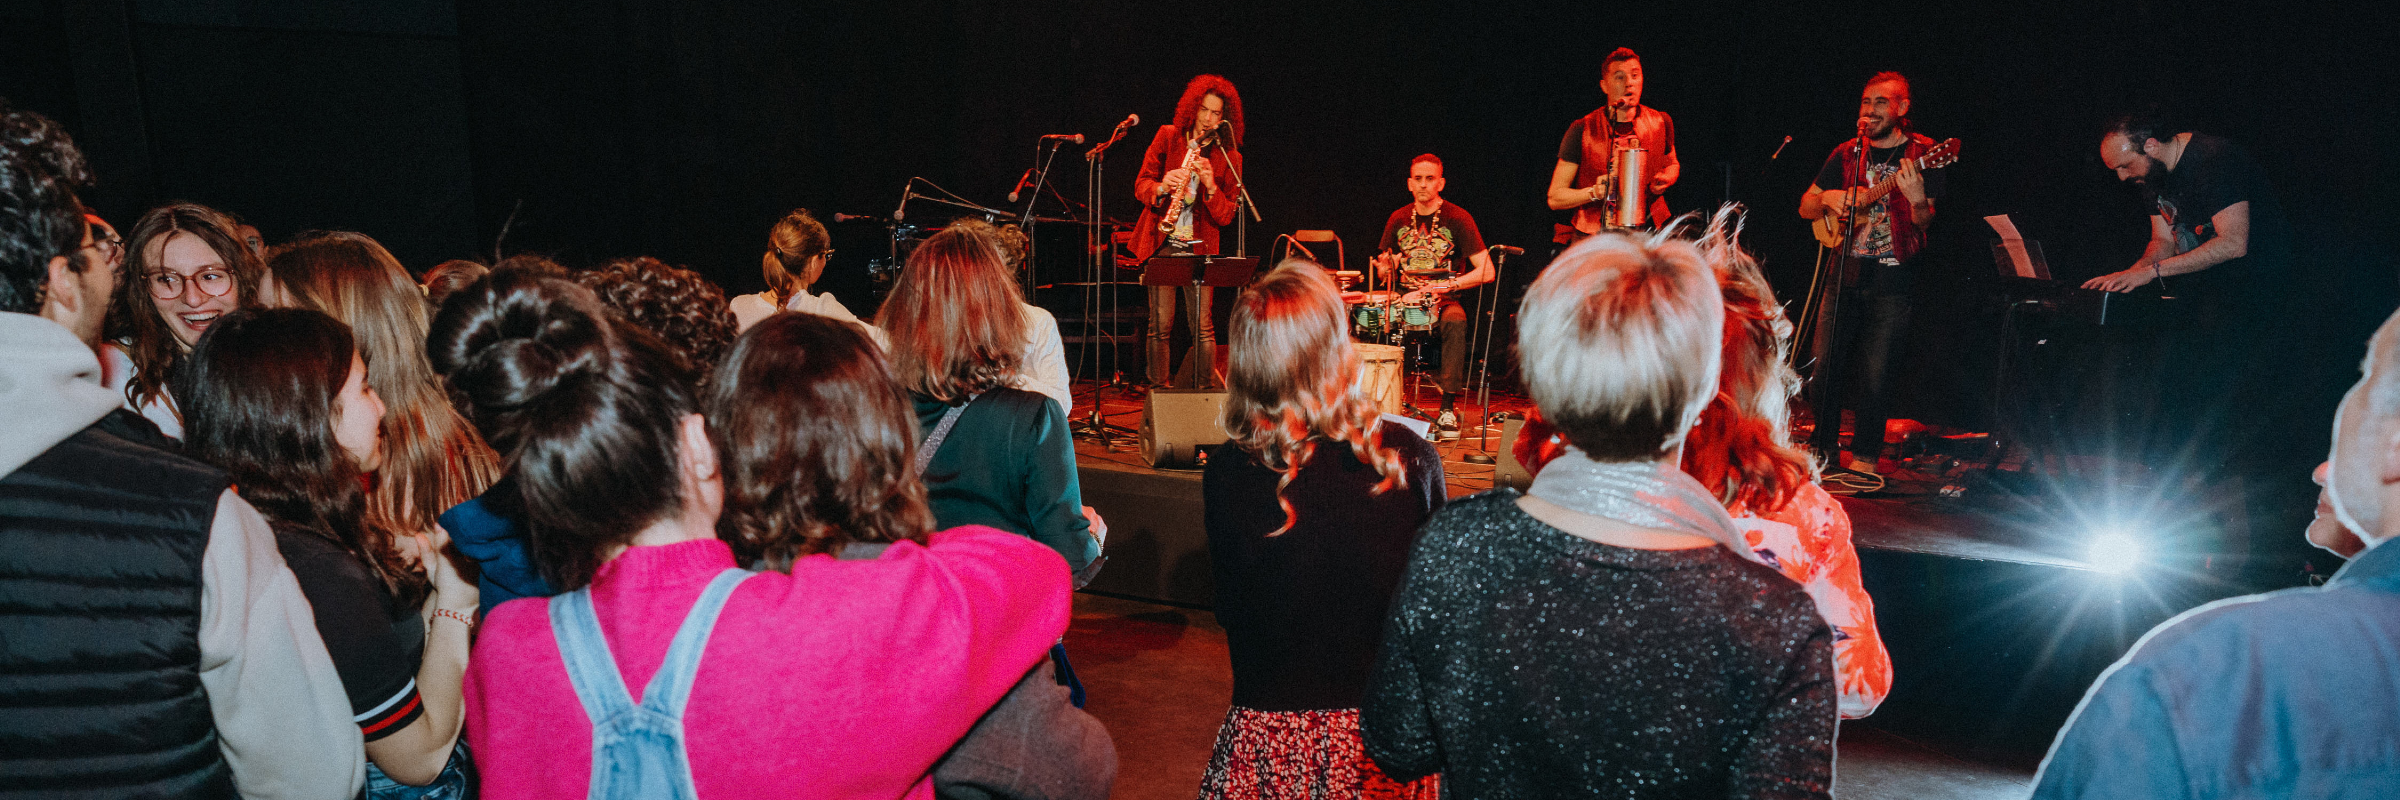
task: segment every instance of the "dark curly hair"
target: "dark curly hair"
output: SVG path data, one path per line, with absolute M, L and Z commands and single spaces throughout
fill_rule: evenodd
M 737 334 L 737 325 L 722 289 L 690 269 L 670 265 L 650 256 L 614 260 L 576 276 L 576 281 L 591 289 L 600 299 L 629 321 L 650 330 L 681 357 L 690 371 L 703 376 L 715 367 Z
M 1216 74 L 1203 74 L 1190 79 L 1177 106 L 1174 122 L 1179 131 L 1190 132 L 1204 98 L 1211 94 L 1219 96 L 1224 103 L 1223 114 L 1224 124 L 1230 131 L 1229 145 L 1238 150 L 1246 139 L 1245 119 L 1238 90 L 1230 80 Z
M 0 100 L 0 312 L 37 313 L 41 305 L 51 259 L 75 254 L 88 228 L 74 187 L 90 183 L 81 154 L 61 128 L 47 118 L 31 112 L 6 112 L 5 100 Z M 70 257 L 70 266 L 80 272 L 84 264 Z

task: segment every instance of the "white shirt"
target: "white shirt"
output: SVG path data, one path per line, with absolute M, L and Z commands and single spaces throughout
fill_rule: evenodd
M 1064 358 L 1062 337 L 1056 320 L 1047 310 L 1026 303 L 1023 307 L 1027 322 L 1027 344 L 1021 360 L 1017 377 L 1011 387 L 1046 395 L 1058 403 L 1062 414 L 1072 414 L 1073 400 L 1068 369 Z

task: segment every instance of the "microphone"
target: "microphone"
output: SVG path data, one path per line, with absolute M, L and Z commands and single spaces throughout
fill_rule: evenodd
M 1776 149 L 1770 156 L 1770 161 L 1776 160 L 1783 151 L 1793 140 L 1792 136 L 1786 135 Z
M 1127 130 L 1140 124 L 1140 120 L 1138 114 L 1130 114 L 1127 119 L 1119 123 L 1114 130 L 1120 132 Z
M 1082 144 L 1085 137 L 1079 133 L 1077 134 L 1061 134 L 1045 135 L 1040 138 L 1044 141 L 1060 141 L 1075 144 Z
M 891 219 L 896 222 L 904 221 L 905 204 L 909 199 L 913 199 L 913 184 L 909 190 L 905 193 L 900 203 L 891 216 Z
M 841 213 L 834 213 L 833 218 L 837 223 L 860 222 L 860 221 L 871 222 L 883 221 L 886 218 L 870 215 L 851 214 Z
M 1498 252 L 1505 255 L 1514 256 L 1523 256 L 1525 251 L 1522 248 L 1505 245 L 1492 245 L 1488 250 Z
M 1035 168 L 1028 168 L 1021 176 L 1019 180 L 1006 195 L 1008 202 L 1013 203 L 1017 202 L 1023 189 L 1027 188 L 1034 178 Z

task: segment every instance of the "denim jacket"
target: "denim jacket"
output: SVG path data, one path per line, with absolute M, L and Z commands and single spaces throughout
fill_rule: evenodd
M 2294 589 L 2222 600 L 2187 612 L 2153 630 L 2096 682 L 2054 744 L 2037 777 L 2034 798 L 2400 798 L 2400 545 L 2388 543 L 2360 554 L 2323 587 Z

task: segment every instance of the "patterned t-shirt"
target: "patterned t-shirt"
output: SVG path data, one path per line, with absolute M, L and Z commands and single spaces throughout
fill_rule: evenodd
M 1858 211 L 1860 222 L 1852 242 L 1852 254 L 1864 258 L 1894 257 L 1896 251 L 1891 227 L 1890 204 L 1896 200 L 1905 202 L 1905 196 L 1896 186 L 1882 198 Z M 1869 147 L 1866 159 L 1864 180 L 1859 186 L 1873 186 L 1897 172 L 1900 160 L 1907 145 L 1906 141 L 1893 147 Z M 1843 150 L 1855 145 L 1844 145 L 1833 153 L 1820 170 L 1814 185 L 1823 190 L 1849 189 L 1851 176 L 1844 175 Z M 1943 170 L 1921 171 L 1927 198 L 1937 199 L 1943 196 L 1946 179 Z
M 1377 251 L 1399 254 L 1403 270 L 1425 270 L 1447 267 L 1455 273 L 1463 273 L 1471 269 L 1469 258 L 1487 247 L 1472 216 L 1455 204 L 1444 201 L 1435 214 L 1417 215 L 1412 204 L 1395 211 L 1388 219 Z

